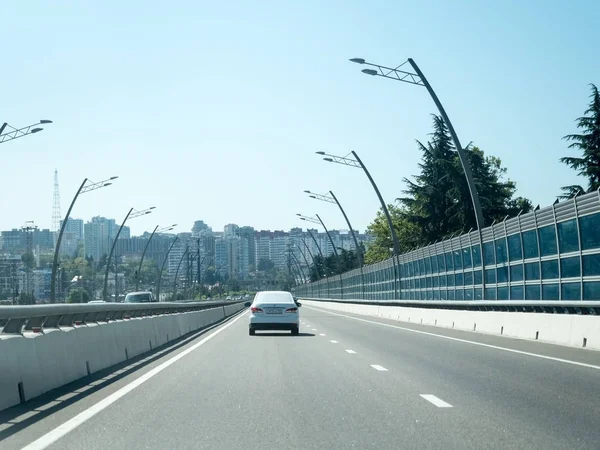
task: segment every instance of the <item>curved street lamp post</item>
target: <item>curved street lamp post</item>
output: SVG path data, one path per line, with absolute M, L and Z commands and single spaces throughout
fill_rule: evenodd
M 374 180 L 366 167 L 355 151 L 351 151 L 352 159 L 347 156 L 342 157 L 334 155 L 328 154 L 322 151 L 319 151 L 315 153 L 324 156 L 325 161 L 362 169 L 370 182 L 378 198 L 386 219 L 392 240 L 393 250 L 393 257 L 392 257 L 395 275 L 394 289 L 396 298 L 398 292 L 399 272 L 397 259 L 400 254 L 399 243 L 388 208 Z
M 317 194 L 307 190 L 303 191 L 308 194 L 311 198 L 329 203 L 333 203 L 337 205 L 341 212 L 348 226 L 353 239 L 358 260 L 360 268 L 361 266 L 362 268 L 364 259 L 362 254 L 362 250 L 360 246 L 354 230 L 343 208 L 337 198 L 332 191 L 329 191 L 329 195 Z
M 61 226 L 57 239 L 54 253 L 51 278 L 51 282 L 50 303 L 56 303 L 56 278 L 59 262 L 58 260 L 60 252 L 60 247 L 63 235 L 71 213 L 74 206 L 79 195 L 111 185 L 113 180 L 117 179 L 119 176 L 114 176 L 110 178 L 99 182 L 93 182 L 87 178 L 85 178 L 74 196 L 63 220 Z
M 467 183 L 475 214 L 479 237 L 482 257 L 482 273 L 485 268 L 485 257 L 483 253 L 482 229 L 485 225 L 485 222 L 480 202 L 478 191 L 473 176 L 470 164 L 453 126 L 447 114 L 435 92 L 423 73 L 412 58 L 409 58 L 404 62 L 395 68 L 387 67 L 365 61 L 363 58 L 352 58 L 350 61 L 358 64 L 371 66 L 377 69 L 363 69 L 362 72 L 368 75 L 374 76 L 378 76 L 419 86 L 425 87 L 434 102 L 448 129 L 452 138 L 462 166 Z M 401 69 L 407 62 L 412 67 L 414 73 Z M 482 277 L 482 293 L 485 289 L 485 277 Z
M 326 233 L 328 237 L 333 250 L 339 271 L 340 265 L 340 260 L 339 255 L 337 251 L 337 248 L 334 243 L 331 234 L 318 214 L 315 214 L 316 219 L 298 214 L 297 215 L 303 220 L 308 221 L 314 223 L 320 223 Z M 340 279 L 340 290 L 343 294 L 343 286 L 342 277 L 339 273 Z M 328 290 L 329 288 L 329 282 L 328 284 Z
M 119 228 L 115 237 L 112 244 L 107 260 L 104 281 L 104 287 L 103 291 L 104 301 L 107 302 L 108 300 L 108 278 L 110 265 L 113 254 L 118 240 L 121 232 L 125 225 L 128 219 L 133 219 L 145 215 L 150 214 L 155 207 L 151 207 L 145 210 L 138 211 L 133 208 L 130 209 Z M 118 271 L 118 264 L 115 257 L 115 302 L 118 301 L 117 283 Z
M 172 243 L 171 244 L 166 254 L 164 259 L 158 276 L 156 289 L 157 295 L 157 301 L 160 302 L 160 292 L 162 276 L 163 271 L 167 261 L 168 261 L 168 256 L 174 245 L 178 240 L 180 236 L 176 236 Z
M 136 275 L 136 285 L 135 290 L 138 291 L 139 289 L 139 284 L 142 266 L 146 252 L 155 233 L 161 233 L 173 230 L 178 224 L 173 224 L 173 225 L 158 229 L 159 225 L 157 225 L 151 234 L 145 246 L 141 257 Z
M 329 191 L 329 195 L 317 194 L 307 190 L 303 191 L 308 194 L 311 198 L 329 203 L 335 203 L 339 208 L 348 226 L 354 242 L 355 246 L 356 255 L 358 260 L 360 272 L 361 286 L 361 291 L 364 296 L 364 290 L 363 267 L 364 257 L 362 253 L 362 249 L 360 246 L 354 230 L 350 222 L 346 213 L 335 195 L 332 191 Z
M 189 245 L 187 245 L 186 248 L 181 257 L 176 270 L 173 285 L 173 299 L 176 295 L 176 293 L 177 279 L 181 265 L 183 261 L 189 250 Z

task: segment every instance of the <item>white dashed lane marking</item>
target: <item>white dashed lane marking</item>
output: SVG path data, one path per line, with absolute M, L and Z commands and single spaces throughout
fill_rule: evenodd
M 452 408 L 452 405 L 451 405 L 435 396 L 436 395 L 426 394 L 420 394 L 420 396 L 434 405 L 440 408 Z
M 339 342 L 335 340 L 330 340 L 331 343 L 336 344 Z
M 387 371 L 389 370 L 380 365 L 372 364 L 371 367 L 378 371 Z
M 344 351 L 348 352 L 346 353 L 352 354 L 356 354 L 356 352 L 354 350 L 348 349 Z
M 326 334 L 322 333 L 320 333 L 320 336 L 326 336 Z

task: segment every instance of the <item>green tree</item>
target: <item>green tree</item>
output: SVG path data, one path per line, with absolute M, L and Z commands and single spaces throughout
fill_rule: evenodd
M 90 296 L 87 290 L 80 287 L 78 287 L 71 290 L 66 301 L 68 303 L 86 303 L 90 301 Z
M 559 160 L 577 171 L 578 175 L 585 177 L 587 180 L 587 189 L 578 185 L 565 186 L 560 189 L 564 192 L 559 198 L 571 198 L 580 193 L 591 192 L 600 189 L 600 94 L 597 88 L 594 84 L 590 84 L 591 90 L 591 100 L 587 110 L 585 112 L 585 116 L 576 119 L 577 127 L 582 130 L 582 134 L 570 134 L 562 138 L 572 143 L 567 147 L 581 152 L 582 157 L 563 157 Z
M 375 220 L 367 227 L 367 233 L 374 238 L 367 248 L 365 255 L 365 264 L 372 264 L 389 258 L 392 254 L 393 244 L 387 220 L 382 210 L 377 213 Z M 422 240 L 419 227 L 407 218 L 407 210 L 395 205 L 387 205 L 399 243 L 401 253 L 407 252 L 421 244 Z
M 332 254 L 324 258 L 316 254 L 309 269 L 309 277 L 311 281 L 315 281 L 326 276 L 341 274 L 354 269 L 360 267 L 357 253 L 353 250 L 340 249 L 338 255 Z
M 274 269 L 275 265 L 269 258 L 260 258 L 259 262 L 257 267 L 259 271 L 263 271 L 266 272 L 270 271 Z
M 401 215 L 415 227 L 410 234 L 410 240 L 405 246 L 426 245 L 459 232 L 464 233 L 477 227 L 471 199 L 462 164 L 454 146 L 445 123 L 441 117 L 433 115 L 433 132 L 426 145 L 416 141 L 423 154 L 423 159 L 419 165 L 420 173 L 414 177 L 414 181 L 403 179 L 408 186 L 403 193 L 407 196 L 397 199 L 401 207 Z M 505 180 L 506 168 L 502 167 L 501 159 L 491 156 L 486 156 L 480 148 L 470 145 L 464 150 L 471 167 L 480 198 L 485 225 L 489 225 L 494 221 L 502 221 L 505 217 L 518 214 L 517 207 L 527 213 L 531 208 L 531 202 L 521 198 L 513 198 L 516 188 L 515 183 L 509 179 Z
M 26 252 L 21 255 L 21 260 L 24 266 L 29 270 L 33 269 L 35 266 L 35 258 L 32 252 L 28 251 L 30 252 Z

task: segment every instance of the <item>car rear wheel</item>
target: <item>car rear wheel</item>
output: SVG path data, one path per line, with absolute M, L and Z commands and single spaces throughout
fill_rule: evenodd
M 249 334 L 250 336 L 254 336 L 255 334 L 255 330 L 253 329 L 249 329 Z
M 291 334 L 295 336 L 299 335 L 299 327 L 297 326 L 291 329 Z

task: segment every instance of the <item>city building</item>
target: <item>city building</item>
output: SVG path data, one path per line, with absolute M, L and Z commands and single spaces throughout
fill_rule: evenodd
M 206 233 L 212 233 L 212 229 L 202 220 L 197 220 L 199 221 L 195 221 L 194 225 L 192 228 L 192 237 L 196 238 Z
M 97 216 L 92 218 L 89 222 L 84 225 L 84 250 L 85 256 L 93 258 L 96 262 L 100 260 L 103 255 L 109 255 L 110 247 L 118 229 L 114 219 L 109 219 Z
M 224 232 L 223 232 L 225 237 L 231 237 L 238 236 L 239 226 L 235 224 L 228 224 L 224 226 Z
M 254 228 L 250 226 L 243 226 L 239 228 L 238 235 L 239 233 L 240 238 L 246 241 L 248 246 L 247 262 L 248 266 L 248 270 L 255 269 L 256 265 L 256 240 L 255 236 L 256 232 Z

